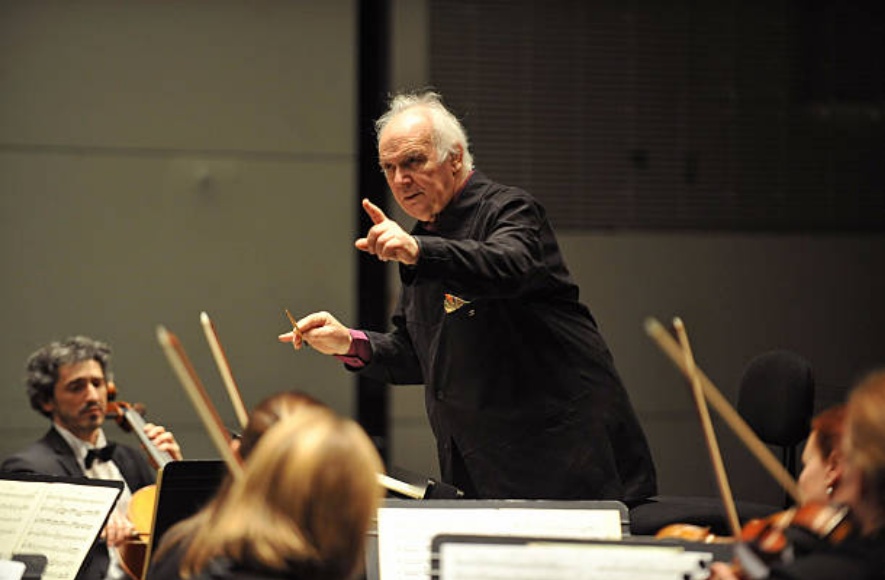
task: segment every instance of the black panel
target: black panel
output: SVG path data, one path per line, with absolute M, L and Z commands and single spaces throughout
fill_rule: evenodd
M 885 224 L 885 33 L 879 2 L 823 0 L 688 1 L 546 0 L 431 0 L 431 82 L 464 119 L 479 168 L 495 179 L 525 187 L 544 202 L 556 227 L 794 231 L 883 230 Z
M 357 218 L 358 229 L 353 239 L 364 235 L 373 224 L 361 207 L 361 198 L 367 197 L 376 205 L 386 211 L 387 187 L 378 165 L 374 120 L 385 111 L 388 89 L 389 65 L 389 11 L 388 0 L 361 0 L 359 4 L 359 35 L 358 156 L 358 180 L 353 205 Z M 358 263 L 358 286 L 356 290 L 358 302 L 358 328 L 383 329 L 387 327 L 387 274 L 384 265 L 373 256 L 359 252 Z M 357 419 L 372 439 L 383 458 L 387 457 L 389 401 L 389 386 L 365 377 L 357 377 Z

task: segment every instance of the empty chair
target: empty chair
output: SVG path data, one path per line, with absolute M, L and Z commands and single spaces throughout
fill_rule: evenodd
M 806 439 L 810 431 L 810 422 L 813 414 L 815 385 L 812 367 L 808 361 L 796 353 L 785 350 L 776 350 L 757 355 L 746 366 L 739 385 L 737 410 L 764 443 L 780 448 L 784 467 L 795 477 L 797 472 L 797 450 L 800 443 Z

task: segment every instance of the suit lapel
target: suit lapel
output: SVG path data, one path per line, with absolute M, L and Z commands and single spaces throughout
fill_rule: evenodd
M 122 446 L 118 444 L 114 449 L 111 458 L 116 465 L 130 489 L 133 490 L 137 488 L 133 479 L 133 465 L 130 456 Z
M 66 441 L 53 427 L 49 431 L 40 442 L 52 451 L 61 471 L 60 475 L 66 475 L 74 477 L 86 477 L 76 458 L 73 451 Z M 149 482 L 144 480 L 148 477 L 137 461 L 138 456 L 135 452 L 118 443 L 113 451 L 112 460 L 119 470 L 130 490 L 135 490 Z
M 43 440 L 46 444 L 55 454 L 57 460 L 64 471 L 65 475 L 80 477 L 84 477 L 85 475 L 75 457 L 72 449 L 60 434 L 54 428 L 50 428 L 49 432 L 45 436 Z

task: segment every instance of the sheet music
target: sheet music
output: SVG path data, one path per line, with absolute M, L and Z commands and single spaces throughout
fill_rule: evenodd
M 73 580 L 93 543 L 97 537 L 120 492 L 120 488 L 97 485 L 81 485 L 58 482 L 0 480 L 0 558 L 10 559 L 13 554 L 41 554 L 47 556 L 48 564 L 42 576 L 43 580 Z
M 701 552 L 687 552 L 678 546 L 652 546 L 625 544 L 560 544 L 548 543 L 514 544 L 462 543 L 442 543 L 439 556 L 441 572 L 440 580 L 632 580 L 639 578 L 646 580 L 680 580 L 707 577 L 713 554 Z
M 381 507 L 378 514 L 378 548 L 380 577 L 387 580 L 430 578 L 430 561 L 432 538 L 439 534 L 482 534 L 500 536 L 526 536 L 544 538 L 621 539 L 621 516 L 618 510 L 601 509 L 505 508 L 395 508 Z

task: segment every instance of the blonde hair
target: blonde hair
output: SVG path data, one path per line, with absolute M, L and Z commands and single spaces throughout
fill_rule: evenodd
M 845 449 L 846 459 L 863 474 L 864 495 L 881 510 L 885 510 L 885 370 L 878 370 L 867 375 L 853 390 L 847 403 L 846 426 L 845 434 L 847 438 Z
M 201 528 L 194 536 L 182 559 L 180 570 L 183 578 L 195 576 L 216 558 L 225 558 L 247 567 L 278 571 L 296 571 L 312 578 L 352 578 L 363 570 L 366 535 L 383 493 L 376 479 L 383 467 L 375 448 L 360 426 L 320 406 L 309 406 L 271 427 L 254 448 L 246 465 L 244 476 L 233 481 L 225 494 L 205 508 Z

